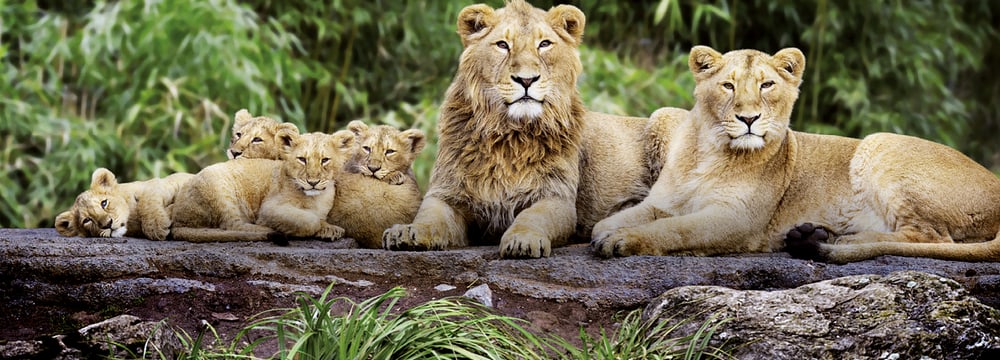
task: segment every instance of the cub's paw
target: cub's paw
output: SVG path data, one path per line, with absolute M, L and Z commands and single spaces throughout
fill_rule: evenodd
M 607 258 L 619 256 L 627 256 L 638 255 L 632 242 L 636 242 L 628 236 L 627 229 L 616 229 L 618 230 L 606 231 L 595 234 L 590 244 L 594 253 L 599 256 Z
M 819 261 L 825 261 L 825 255 L 820 243 L 825 243 L 830 237 L 829 231 L 822 227 L 815 226 L 810 223 L 805 223 L 796 226 L 786 234 L 785 241 L 785 251 L 795 258 Z
M 316 237 L 326 241 L 331 241 L 340 239 L 344 234 L 346 230 L 341 227 L 323 222 L 321 229 L 317 232 Z
M 397 224 L 384 231 L 382 236 L 383 244 L 383 248 L 388 250 L 407 251 L 425 251 L 430 249 L 423 240 L 423 236 L 427 233 L 426 229 L 420 229 L 416 224 L 401 225 L 403 224 Z
M 532 232 L 518 232 L 508 231 L 501 237 L 500 248 L 500 256 L 503 258 L 530 258 L 549 257 L 551 254 L 551 243 L 549 239 L 543 235 Z
M 142 233 L 149 239 L 159 241 L 166 240 L 170 233 L 170 228 L 172 224 L 172 221 L 166 213 L 155 213 L 155 214 L 148 216 L 140 222 L 141 224 Z

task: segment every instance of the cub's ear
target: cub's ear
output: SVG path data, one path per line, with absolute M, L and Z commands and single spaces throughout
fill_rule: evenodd
M 284 140 L 280 139 L 277 139 L 277 135 L 283 133 L 289 133 L 300 134 L 300 131 L 294 123 L 288 122 L 279 123 L 273 119 L 271 120 L 274 124 L 274 132 L 276 136 L 276 140 L 279 140 L 278 143 L 284 143 Z
M 787 78 L 789 77 L 798 85 L 801 81 L 805 67 L 805 56 L 798 48 L 786 48 L 779 51 L 773 55 L 772 60 L 775 67 L 781 71 L 778 72 Z
M 348 123 L 346 128 L 356 136 L 360 136 L 362 133 L 366 132 L 370 129 L 367 124 L 360 120 L 354 120 Z
M 248 122 L 254 119 L 247 109 L 241 109 L 236 113 L 234 118 L 235 120 L 234 126 L 242 127 Z
M 336 132 L 331 135 L 333 145 L 337 148 L 343 151 L 353 148 L 355 141 L 355 135 L 352 131 L 346 130 L 341 130 Z
M 109 170 L 105 168 L 97 168 L 92 174 L 91 187 L 90 189 L 94 191 L 108 191 L 118 185 L 115 175 Z
M 80 234 L 76 227 L 75 222 L 75 217 L 71 211 L 66 211 L 61 213 L 56 217 L 54 225 L 57 231 L 60 235 L 69 237 L 76 236 Z
M 722 54 L 710 47 L 698 45 L 692 48 L 689 59 L 689 68 L 696 80 L 700 80 L 712 75 L 719 69 L 722 67 Z
M 275 134 L 275 139 L 278 146 L 286 153 L 290 152 L 296 145 L 299 141 L 300 135 L 298 129 L 294 125 L 290 127 L 284 126 L 278 128 Z
M 484 4 L 474 4 L 466 7 L 462 9 L 458 17 L 457 26 L 457 31 L 462 39 L 463 46 L 467 47 L 471 42 L 480 38 L 486 34 L 491 28 L 497 24 L 498 20 L 494 9 Z
M 397 136 L 405 142 L 409 144 L 411 152 L 414 154 L 418 154 L 425 147 L 426 143 L 426 138 L 425 134 L 422 130 L 416 129 L 410 129 L 402 132 Z
M 571 5 L 559 5 L 549 10 L 546 16 L 548 21 L 561 36 L 568 36 L 567 40 L 572 41 L 575 45 L 579 45 L 582 41 L 586 21 L 584 13 L 576 7 Z M 559 30 L 564 30 L 564 33 Z

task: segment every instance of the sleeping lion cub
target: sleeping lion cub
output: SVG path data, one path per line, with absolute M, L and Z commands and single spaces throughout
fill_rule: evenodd
M 174 221 L 173 235 L 175 239 L 197 242 L 267 240 L 273 232 L 296 237 L 314 237 L 333 240 L 343 236 L 343 229 L 327 222 L 326 217 L 333 204 L 335 193 L 334 179 L 342 172 L 339 165 L 344 162 L 354 141 L 353 133 L 343 131 L 330 135 L 318 133 L 299 135 L 296 130 L 281 129 L 279 135 L 289 140 L 283 150 L 283 160 L 243 159 L 216 164 L 205 168 L 183 187 L 172 210 Z
M 422 196 L 411 167 L 414 160 L 425 145 L 425 133 L 417 128 L 401 131 L 391 126 L 383 125 L 369 127 L 360 121 L 351 121 L 346 128 L 357 136 L 354 154 L 344 167 L 348 173 L 338 179 L 338 194 L 327 220 L 332 223 L 340 224 L 345 230 L 345 236 L 356 239 L 359 245 L 366 248 L 383 248 L 382 238 L 384 230 L 394 225 L 412 222 L 420 205 Z
M 916 256 L 969 261 L 1000 261 L 1000 178 L 952 148 L 917 138 L 887 133 L 874 134 L 861 139 L 793 132 L 787 127 L 806 63 L 800 50 L 788 47 L 771 56 L 754 50 L 733 51 L 724 55 L 701 45 L 691 50 L 689 66 L 695 77 L 695 107 L 685 116 L 673 110 L 659 110 L 651 116 L 654 121 L 673 117 L 677 124 L 664 136 L 668 149 L 663 170 L 646 200 L 595 225 L 592 247 L 601 256 L 689 254 L 701 255 L 778 251 L 785 245 L 793 256 L 843 263 L 884 255 Z
M 176 173 L 163 178 L 123 183 L 118 183 L 114 174 L 109 169 L 99 168 L 93 172 L 90 189 L 78 195 L 71 209 L 58 215 L 55 222 L 55 227 L 62 236 L 101 237 L 143 237 L 153 240 L 166 240 L 170 232 L 171 220 L 169 214 L 176 194 L 185 182 L 195 176 L 187 173 Z

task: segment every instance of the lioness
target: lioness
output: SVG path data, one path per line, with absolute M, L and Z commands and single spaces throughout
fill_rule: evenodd
M 458 15 L 457 26 L 464 48 L 456 75 L 446 94 L 438 124 L 439 148 L 427 192 L 413 223 L 391 227 L 383 235 L 384 248 L 421 250 L 468 246 L 470 237 L 489 243 L 499 242 L 502 257 L 549 257 L 552 247 L 562 245 L 575 231 L 588 237 L 593 222 L 643 197 L 651 181 L 641 135 L 647 120 L 586 113 L 575 84 L 582 70 L 577 50 L 584 34 L 585 16 L 578 8 L 563 4 L 544 12 L 520 0 L 514 0 L 497 10 L 482 4 L 467 6 Z
M 194 174 L 176 173 L 163 178 L 123 183 L 118 183 L 116 176 L 109 169 L 99 168 L 93 172 L 90 189 L 78 195 L 70 210 L 60 213 L 55 219 L 55 229 L 64 236 L 99 237 L 145 237 L 152 240 L 163 240 L 168 238 L 172 221 L 169 215 L 176 194 L 185 182 L 193 178 Z
M 704 255 L 782 250 L 784 237 L 788 234 L 788 250 L 796 256 L 844 263 L 886 254 L 972 261 L 1000 261 L 1000 242 L 994 240 L 1000 230 L 1000 181 L 995 175 L 952 148 L 913 137 L 882 133 L 858 139 L 789 131 L 788 124 L 805 66 L 805 58 L 798 49 L 786 48 L 771 56 L 754 50 L 731 51 L 724 55 L 708 47 L 694 46 L 688 64 L 696 79 L 694 108 L 664 137 L 667 147 L 664 168 L 645 201 L 596 224 L 592 247 L 601 256 L 689 254 Z M 665 111 L 656 111 L 651 119 L 663 117 Z M 955 241 L 980 243 L 955 245 Z M 819 243 L 827 235 L 831 243 Z
M 222 241 L 257 241 L 271 239 L 274 232 L 295 237 L 315 237 L 332 240 L 342 237 L 344 229 L 325 221 L 335 198 L 334 180 L 339 174 L 353 144 L 354 135 L 346 130 L 331 135 L 316 133 L 299 135 L 296 130 L 284 129 L 279 131 L 279 136 L 288 140 L 281 161 L 261 159 L 244 159 L 219 163 L 205 168 L 183 187 L 178 195 L 172 211 L 174 222 L 173 234 L 175 239 L 197 242 Z

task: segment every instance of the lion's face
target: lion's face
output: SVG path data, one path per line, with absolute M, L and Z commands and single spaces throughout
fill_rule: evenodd
M 283 148 L 285 149 L 282 170 L 284 177 L 307 196 L 315 196 L 334 186 L 334 179 L 339 169 L 337 164 L 342 164 L 354 142 L 354 134 L 347 131 L 340 131 L 334 134 L 312 133 L 302 135 L 286 130 L 281 135 L 289 136 L 290 142 Z
M 358 120 L 350 122 L 347 127 L 356 136 L 356 144 L 354 153 L 351 160 L 347 165 L 347 170 L 354 173 L 358 173 L 381 180 L 385 180 L 389 177 L 408 172 L 414 160 L 425 145 L 425 135 L 422 130 L 412 129 L 401 131 L 391 126 L 382 125 L 370 127 Z
M 474 106 L 505 112 L 509 119 L 517 121 L 529 121 L 539 118 L 545 111 L 545 106 L 566 106 L 575 95 L 577 78 L 582 69 L 577 52 L 583 31 L 585 19 L 583 13 L 573 6 L 563 5 L 555 7 L 547 12 L 533 7 L 522 1 L 511 1 L 506 7 L 496 10 L 482 4 L 467 7 L 459 14 L 458 31 L 465 47 L 460 60 L 459 73 L 465 74 L 469 93 Z
M 804 55 L 796 48 L 786 48 L 771 56 L 755 50 L 744 50 L 732 51 L 723 55 L 708 47 L 696 45 L 691 52 L 688 65 L 695 76 L 696 84 L 695 93 L 696 105 L 713 119 L 712 128 L 717 131 L 718 142 L 727 144 L 731 149 L 749 151 L 761 149 L 769 142 L 781 141 L 788 125 L 794 103 L 797 98 L 805 63 Z
M 117 180 L 112 172 L 102 167 L 93 172 L 91 188 L 78 196 L 71 209 L 58 215 L 56 219 L 56 229 L 61 235 L 68 236 L 97 237 L 123 237 L 127 231 L 126 225 L 129 219 L 130 208 L 126 197 L 119 193 Z
M 243 109 L 236 113 L 230 145 L 226 152 L 228 159 L 250 158 L 265 159 L 279 159 L 282 154 L 281 146 L 288 140 L 278 137 L 279 131 L 286 130 L 298 133 L 297 127 L 291 123 L 280 123 L 268 117 L 253 117 L 247 110 Z

